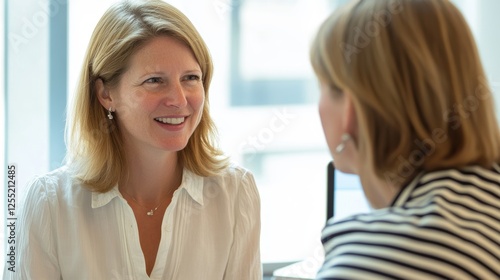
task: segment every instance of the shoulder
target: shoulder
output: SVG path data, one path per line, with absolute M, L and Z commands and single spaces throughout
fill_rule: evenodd
M 62 167 L 48 173 L 32 178 L 21 191 L 21 197 L 18 215 L 18 223 L 26 232 L 29 228 L 33 228 L 36 231 L 45 232 L 50 223 L 51 217 L 55 215 L 62 204 L 60 200 L 65 197 L 64 192 L 65 185 L 69 178 L 66 167 Z
M 460 199 L 459 203 L 465 203 L 466 201 L 460 198 L 469 197 L 478 201 L 485 200 L 496 201 L 496 207 L 499 207 L 500 185 L 500 168 L 495 164 L 491 169 L 475 166 L 470 166 L 459 169 L 448 169 L 429 172 L 420 175 L 410 184 L 403 189 L 400 196 L 396 199 L 393 205 L 398 206 L 411 207 L 412 205 L 421 204 L 430 197 L 444 197 L 449 200 Z
M 49 172 L 43 175 L 35 176 L 28 184 L 28 188 L 39 188 L 44 189 L 49 192 L 56 191 L 63 188 L 68 185 L 73 185 L 78 184 L 72 175 L 72 173 L 68 166 L 63 166 L 59 168 Z
M 255 185 L 255 182 L 253 174 L 251 171 L 235 163 L 230 163 L 226 168 L 221 171 L 217 175 L 206 177 L 207 181 L 217 182 L 221 183 L 230 187 L 241 186 Z
M 325 261 L 318 275 L 319 279 L 341 278 L 346 273 L 351 276 L 345 279 L 363 279 L 378 278 L 383 275 L 390 278 L 404 278 L 409 276 L 393 274 L 394 270 L 407 274 L 405 261 L 409 258 L 414 257 L 414 250 L 418 251 L 420 247 L 427 247 L 428 243 L 423 245 L 416 232 L 417 227 L 410 225 L 408 217 L 401 213 L 395 213 L 389 209 L 383 209 L 367 214 L 356 215 L 334 222 L 329 222 L 322 232 L 322 240 L 325 252 Z
M 259 200 L 259 196 L 253 173 L 249 170 L 241 166 L 234 163 L 232 163 L 216 175 L 203 178 L 203 184 L 206 191 L 216 193 L 223 192 L 234 199 L 243 199 L 253 201 Z
M 388 209 L 376 210 L 370 213 L 354 215 L 340 220 L 330 219 L 322 232 L 322 240 L 326 247 L 330 249 L 343 243 L 347 243 L 351 242 L 358 243 L 357 239 L 361 240 L 366 237 L 363 235 L 373 235 L 379 233 L 387 233 L 388 228 L 390 230 L 392 225 L 406 221 L 409 219 L 403 214 L 397 213 L 390 209 L 386 208 Z
M 326 254 L 322 275 L 335 275 L 339 272 L 348 270 L 364 274 L 355 274 L 361 278 L 373 277 L 372 273 L 397 278 L 405 278 L 409 272 L 422 273 L 420 278 L 455 278 L 466 275 L 473 279 L 489 278 L 493 270 L 491 263 L 500 252 L 494 240 L 498 240 L 499 231 L 495 226 L 498 220 L 498 198 L 500 178 L 497 171 L 474 167 L 457 170 L 445 170 L 426 174 L 404 191 L 393 207 L 374 211 L 370 213 L 352 216 L 338 221 L 329 221 L 323 231 L 322 239 Z
M 251 171 L 233 162 L 231 162 L 220 174 L 220 176 L 229 177 L 242 177 L 249 176 L 253 177 L 253 175 Z
M 74 197 L 74 194 L 81 191 L 85 192 L 80 183 L 73 177 L 71 172 L 67 166 L 64 166 L 40 176 L 37 176 L 31 179 L 26 185 L 23 191 L 22 198 L 22 204 L 36 204 L 44 202 L 48 202 L 55 203 L 56 200 Z
M 57 169 L 43 175 L 36 176 L 30 180 L 27 184 L 25 188 L 25 192 L 27 196 L 31 195 L 36 194 L 43 196 L 53 196 L 63 184 L 61 183 L 67 180 L 67 167 L 62 167 Z

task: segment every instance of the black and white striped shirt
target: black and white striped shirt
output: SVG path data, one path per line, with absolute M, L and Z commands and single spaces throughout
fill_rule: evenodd
M 356 215 L 337 222 L 329 222 L 323 231 L 322 240 L 326 254 L 324 263 L 317 276 L 318 279 L 500 279 L 500 167 L 496 164 L 491 170 L 475 166 L 458 170 L 454 169 L 426 173 L 418 176 L 400 192 L 390 207 L 367 214 Z

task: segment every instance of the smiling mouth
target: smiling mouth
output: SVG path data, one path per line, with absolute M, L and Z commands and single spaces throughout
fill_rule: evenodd
M 177 125 L 181 124 L 185 121 L 186 117 L 182 117 L 180 118 L 155 118 L 155 120 L 159 122 L 164 124 Z

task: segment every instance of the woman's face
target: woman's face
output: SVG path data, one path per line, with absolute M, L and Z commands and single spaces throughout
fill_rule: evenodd
M 390 188 L 379 179 L 366 168 L 369 163 L 364 162 L 360 162 L 360 155 L 356 143 L 358 127 L 351 92 L 347 90 L 333 89 L 329 86 L 321 83 L 321 96 L 319 104 L 319 111 L 322 124 L 327 143 L 335 164 L 335 168 L 345 173 L 359 174 L 365 195 L 372 207 L 379 208 L 387 206 L 392 200 L 394 196 L 394 188 Z M 337 152 L 336 149 L 341 142 L 341 138 L 344 133 L 350 133 L 351 139 L 345 142 L 345 147 L 342 152 Z
M 190 48 L 178 40 L 167 36 L 161 36 L 152 39 L 139 48 L 130 59 L 127 70 L 122 76 L 118 86 L 110 91 L 116 121 L 125 143 L 125 148 L 142 149 L 153 149 L 165 151 L 178 151 L 183 149 L 201 120 L 205 95 L 202 80 L 202 71 Z
M 336 151 L 337 146 L 342 143 L 341 139 L 342 135 L 347 132 L 353 126 L 352 114 L 353 114 L 349 95 L 338 88 L 333 88 L 328 84 L 321 82 L 321 95 L 319 103 L 319 112 L 324 134 L 336 168 L 345 173 L 356 173 L 355 158 L 355 151 L 352 139 L 347 141 L 346 141 L 344 150 L 340 153 Z

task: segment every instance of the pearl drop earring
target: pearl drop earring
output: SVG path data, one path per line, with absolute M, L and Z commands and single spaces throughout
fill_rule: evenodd
M 113 118 L 112 112 L 113 112 L 112 108 L 111 106 L 108 110 L 108 114 L 107 115 L 108 119 L 112 120 Z
M 347 133 L 344 133 L 341 137 L 341 143 L 336 147 L 335 152 L 338 153 L 342 153 L 344 150 L 347 142 L 352 139 L 351 135 Z

